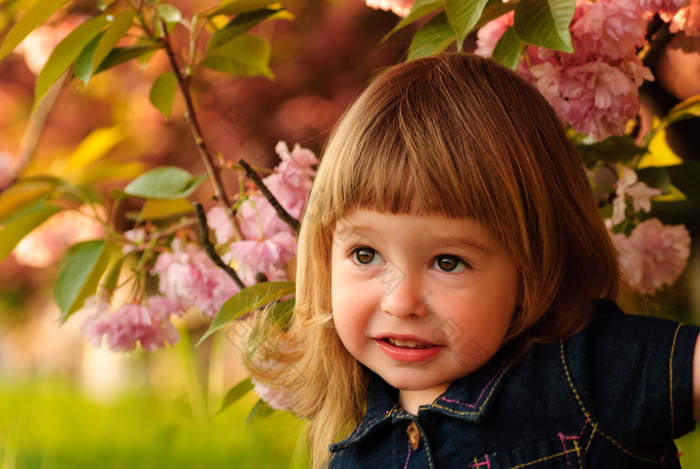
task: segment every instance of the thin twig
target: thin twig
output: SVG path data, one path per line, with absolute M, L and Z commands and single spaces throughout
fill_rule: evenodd
M 256 186 L 270 203 L 272 205 L 280 219 L 289 225 L 293 229 L 295 233 L 299 231 L 299 222 L 289 214 L 270 191 L 259 176 L 244 159 L 240 159 L 239 164 L 246 170 L 246 175 Z
M 247 288 L 240 279 L 234 269 L 223 261 L 216 251 L 209 238 L 208 227 L 202 203 L 194 202 L 195 211 L 198 225 L 200 230 L 200 243 L 208 256 L 216 265 L 224 270 L 234 281 L 241 289 Z
M 243 239 L 240 229 L 233 215 L 231 204 L 225 190 L 221 175 L 215 160 L 202 135 L 201 128 L 198 121 L 189 87 L 188 81 L 183 76 L 178 65 L 170 40 L 166 22 L 162 18 L 160 22 L 163 32 L 163 38 L 164 48 L 167 54 L 179 88 L 183 96 L 186 108 L 186 117 L 196 145 L 205 167 L 214 187 L 215 196 L 220 205 L 226 210 L 233 228 L 235 240 L 239 240 Z

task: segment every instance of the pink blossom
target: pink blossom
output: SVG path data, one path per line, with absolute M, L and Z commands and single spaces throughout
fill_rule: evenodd
M 677 11 L 670 20 L 670 25 L 669 29 L 671 33 L 678 33 L 682 32 L 686 38 L 685 42 L 692 43 L 692 45 L 697 46 L 697 39 L 700 38 L 700 0 L 690 0 L 689 5 Z
M 284 142 L 279 142 L 275 148 L 282 161 L 274 168 L 274 173 L 264 179 L 265 184 L 280 203 L 295 219 L 300 217 L 307 197 L 312 185 L 312 179 L 315 172 L 312 166 L 318 164 L 318 160 L 311 150 L 302 148 L 297 143 L 291 152 Z
M 142 348 L 150 351 L 162 348 L 169 344 L 173 344 L 179 340 L 179 335 L 170 320 L 170 316 L 177 311 L 177 306 L 167 298 L 159 297 L 151 297 L 144 303 L 126 303 L 112 313 L 108 313 L 109 306 L 106 301 L 92 297 L 87 300 L 84 309 L 94 309 L 98 310 L 84 321 L 81 328 L 92 344 L 96 347 L 100 347 L 104 336 L 108 348 L 114 351 L 129 351 L 134 349 L 138 341 Z
M 146 233 L 145 229 L 141 228 L 136 228 L 131 230 L 124 232 L 124 237 L 128 244 L 124 245 L 122 249 L 123 254 L 127 254 L 141 250 L 146 240 Z
M 219 243 L 224 243 L 232 241 L 234 234 L 232 225 L 227 213 L 222 207 L 217 205 L 211 208 L 207 213 L 207 224 L 214 232 L 218 244 Z
M 235 259 L 258 272 L 266 274 L 275 270 L 283 269 L 283 265 L 291 259 L 296 254 L 296 240 L 293 234 L 286 231 L 282 231 L 267 239 L 249 240 L 232 243 L 230 247 L 230 253 Z
M 634 118 L 638 112 L 639 106 L 638 94 L 635 77 L 631 77 L 620 68 L 601 61 L 597 61 L 575 66 L 565 67 L 562 72 L 562 80 L 559 87 L 560 94 L 564 99 L 569 101 L 568 112 L 562 115 L 576 130 L 596 140 L 602 140 L 610 136 L 624 134 L 628 121 Z
M 634 210 L 648 212 L 651 210 L 651 197 L 657 196 L 663 193 L 663 189 L 653 188 L 638 180 L 637 175 L 633 169 L 623 166 L 621 166 L 622 178 L 617 182 L 616 193 L 616 197 L 613 202 L 613 211 L 612 222 L 614 226 L 625 220 L 626 200 L 626 196 L 632 199 Z
M 380 9 L 386 11 L 390 10 L 398 16 L 403 17 L 407 15 L 410 11 L 414 0 L 366 0 L 366 4 L 370 7 L 376 9 Z
M 620 135 L 625 132 L 629 121 L 636 117 L 639 109 L 638 88 L 644 80 L 652 80 L 653 76 L 637 56 L 637 48 L 646 44 L 645 33 L 646 22 L 639 14 L 639 7 L 631 0 L 605 0 L 597 2 L 578 1 L 570 29 L 575 53 L 567 53 L 534 46 L 527 46 L 517 71 L 533 82 L 562 118 L 576 130 L 595 140 L 601 140 L 613 135 Z M 501 36 L 513 21 L 513 15 L 509 13 L 487 24 L 478 32 L 477 53 L 490 54 Z
M 274 208 L 264 196 L 258 194 L 254 194 L 241 204 L 237 213 L 237 219 L 243 236 L 247 239 L 258 239 L 272 236 L 281 231 L 291 231 L 291 227 L 281 220 Z
M 685 269 L 690 252 L 691 239 L 687 229 L 682 225 L 671 226 L 662 224 L 658 219 L 653 218 L 644 221 L 633 229 L 629 237 L 622 234 L 613 234 L 613 241 L 617 249 L 622 273 L 632 287 L 646 294 L 652 294 L 656 290 L 666 285 L 670 286 L 677 280 Z
M 510 12 L 501 16 L 481 27 L 477 32 L 477 46 L 475 50 L 476 54 L 484 56 L 490 56 L 499 40 L 509 27 L 513 26 L 514 20 L 514 12 Z
M 159 291 L 182 309 L 196 307 L 209 317 L 214 317 L 224 302 L 234 294 L 238 292 L 239 288 L 231 278 L 220 268 L 215 265 L 199 247 L 193 244 L 188 244 L 183 247 L 181 242 L 176 239 L 172 245 L 173 251 L 160 254 L 152 270 L 152 274 L 159 276 Z
M 254 390 L 259 397 L 271 407 L 278 410 L 288 411 L 291 410 L 291 402 L 288 395 L 281 391 L 277 390 L 273 390 L 265 386 L 258 382 L 253 377 L 252 381 L 254 384 Z
M 578 60 L 593 60 L 600 58 L 610 61 L 626 58 L 638 48 L 647 43 L 645 38 L 647 21 L 639 12 L 638 6 L 631 0 L 609 0 L 594 3 L 586 2 L 578 6 L 570 28 L 574 44 L 575 54 Z
M 682 8 L 689 4 L 689 0 L 637 0 L 639 8 L 650 15 L 658 13 L 664 21 L 669 22 L 674 15 Z

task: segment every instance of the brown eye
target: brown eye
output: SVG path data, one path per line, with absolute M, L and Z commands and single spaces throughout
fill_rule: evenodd
M 447 272 L 458 272 L 464 270 L 466 267 L 466 263 L 460 258 L 456 256 L 450 255 L 440 255 L 435 259 L 434 268 L 440 271 Z
M 378 258 L 376 251 L 370 248 L 360 248 L 354 251 L 353 256 L 354 260 L 359 264 L 364 265 L 368 265 L 372 264 L 374 260 Z

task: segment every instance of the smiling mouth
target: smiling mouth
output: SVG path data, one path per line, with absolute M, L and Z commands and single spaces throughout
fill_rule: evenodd
M 424 343 L 418 341 L 412 340 L 403 340 L 395 338 L 387 337 L 382 339 L 384 341 L 394 346 L 403 348 L 418 349 L 423 349 L 433 347 L 436 345 Z

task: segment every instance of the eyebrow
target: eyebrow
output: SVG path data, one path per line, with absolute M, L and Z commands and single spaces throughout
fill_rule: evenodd
M 378 235 L 378 231 L 371 226 L 365 225 L 356 225 L 344 220 L 344 221 L 337 223 L 332 237 L 339 237 L 339 239 L 344 241 L 351 236 L 362 237 L 368 237 L 374 235 Z
M 469 237 L 435 236 L 426 235 L 425 238 L 429 243 L 438 244 L 447 248 L 453 247 L 457 247 L 480 252 L 486 255 L 490 254 L 493 250 L 489 245 Z M 374 227 L 367 225 L 355 225 L 348 222 L 344 222 L 342 231 L 338 229 L 339 224 L 336 225 L 333 236 L 338 236 L 341 241 L 345 241 L 351 236 L 362 238 L 366 237 L 369 238 L 374 235 L 378 235 L 378 231 Z
M 478 251 L 487 254 L 491 253 L 493 250 L 489 245 L 472 238 L 466 237 L 457 237 L 429 236 L 429 235 L 425 238 L 431 243 L 437 244 L 441 246 L 450 247 L 459 247 L 474 251 Z

